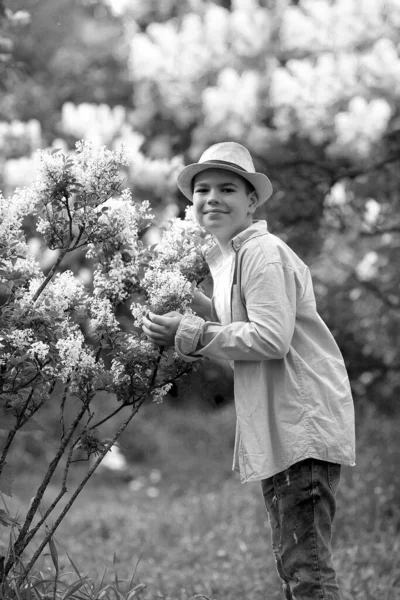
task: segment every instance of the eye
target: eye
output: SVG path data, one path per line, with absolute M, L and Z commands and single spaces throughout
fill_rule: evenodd
M 194 193 L 198 194 L 202 194 L 207 192 L 207 189 L 203 187 L 199 187 L 201 186 L 194 188 Z
M 235 191 L 234 188 L 227 186 L 228 187 L 224 187 L 223 186 L 222 191 L 228 193 L 233 193 Z

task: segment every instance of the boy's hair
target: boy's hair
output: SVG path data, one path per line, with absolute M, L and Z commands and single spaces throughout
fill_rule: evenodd
M 248 180 L 237 173 L 234 174 L 241 179 L 244 182 L 246 195 L 247 194 L 249 194 L 253 192 L 256 193 L 256 191 L 254 187 Z M 194 181 L 196 177 L 196 176 L 192 178 L 191 184 L 191 188 L 192 194 L 194 191 Z

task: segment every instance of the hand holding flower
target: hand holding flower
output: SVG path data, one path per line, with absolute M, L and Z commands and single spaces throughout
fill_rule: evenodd
M 148 317 L 143 317 L 143 331 L 151 341 L 160 346 L 173 346 L 175 342 L 175 336 L 183 316 L 182 314 L 176 311 L 171 311 L 162 316 L 156 315 L 153 313 L 148 313 Z

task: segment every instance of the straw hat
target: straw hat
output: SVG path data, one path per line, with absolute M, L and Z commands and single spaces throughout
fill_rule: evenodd
M 179 173 L 177 180 L 177 185 L 184 195 L 191 201 L 193 196 L 192 187 L 192 179 L 199 173 L 208 169 L 219 168 L 234 172 L 249 181 L 255 189 L 258 199 L 258 205 L 262 204 L 269 198 L 273 191 L 271 182 L 267 176 L 261 173 L 256 172 L 251 155 L 247 149 L 239 143 L 233 142 L 223 142 L 211 146 L 202 154 L 198 162 L 187 166 Z

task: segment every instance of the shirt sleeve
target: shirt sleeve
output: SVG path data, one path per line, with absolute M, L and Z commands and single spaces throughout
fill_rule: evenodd
M 199 317 L 187 314 L 182 320 L 175 339 L 177 353 L 185 360 L 196 360 L 202 356 L 226 360 L 257 361 L 282 359 L 289 351 L 295 328 L 297 295 L 296 275 L 293 269 L 276 262 L 264 265 L 249 276 L 246 285 L 242 291 L 243 300 L 247 314 L 247 321 L 235 321 L 228 325 L 222 325 L 216 322 L 207 322 Z M 240 292 L 234 289 L 234 295 Z

